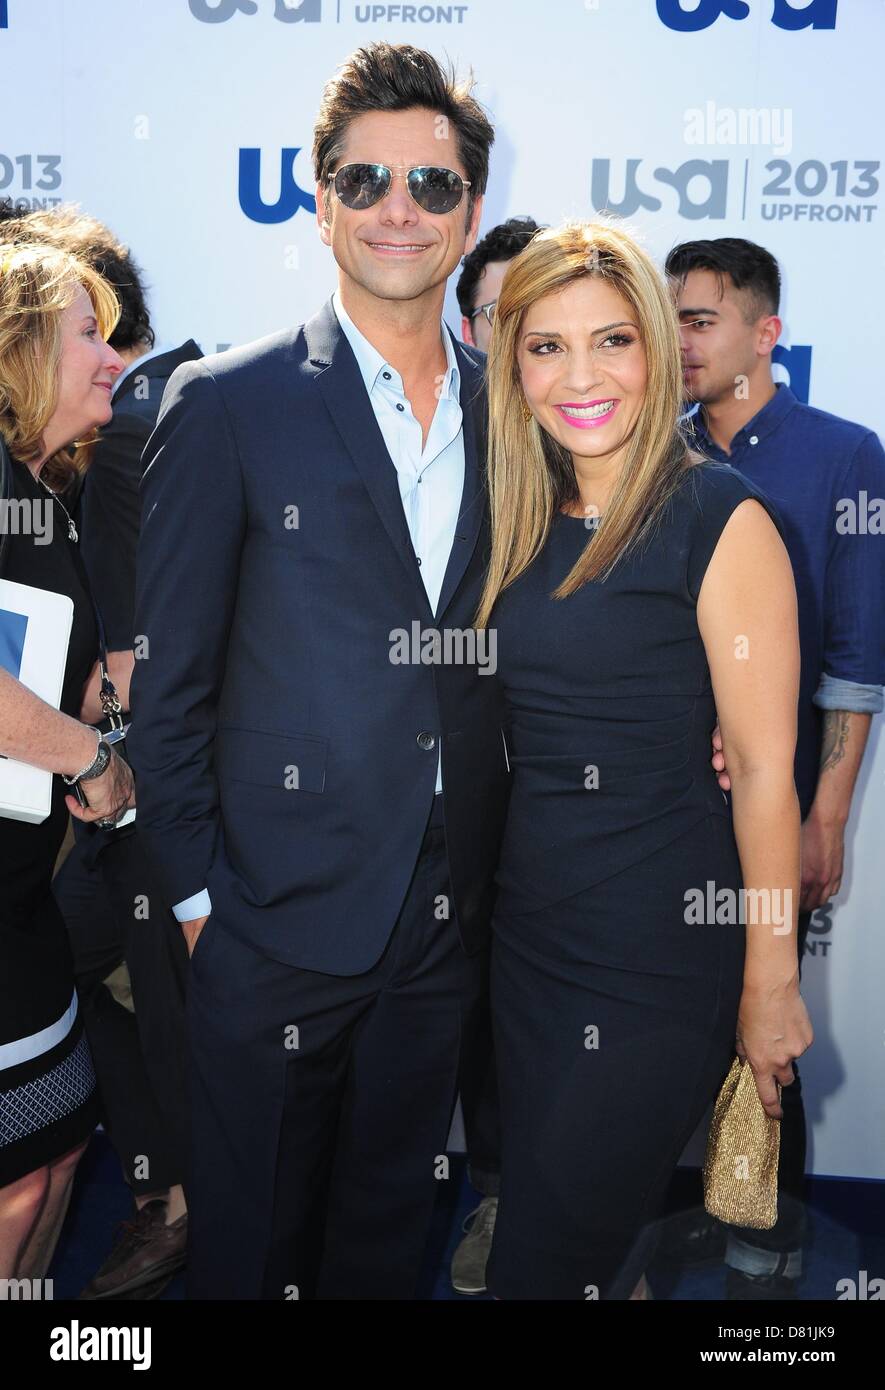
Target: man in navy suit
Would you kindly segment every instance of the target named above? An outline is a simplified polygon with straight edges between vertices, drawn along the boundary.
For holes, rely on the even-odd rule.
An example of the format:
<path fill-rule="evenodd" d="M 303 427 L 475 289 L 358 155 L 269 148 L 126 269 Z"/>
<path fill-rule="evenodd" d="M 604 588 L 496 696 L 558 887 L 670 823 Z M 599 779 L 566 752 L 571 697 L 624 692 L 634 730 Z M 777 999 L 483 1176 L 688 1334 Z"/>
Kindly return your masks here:
<path fill-rule="evenodd" d="M 477 102 L 420 49 L 379 43 L 355 52 L 325 90 L 313 144 L 319 228 L 338 265 L 338 291 L 307 325 L 176 370 L 146 455 L 135 628 L 148 642 L 132 681 L 139 829 L 192 952 L 188 1000 L 194 1154 L 190 1188 L 189 1295 L 202 1298 L 414 1298 L 456 1090 L 460 1042 L 484 990 L 493 877 L 510 781 L 492 650 L 471 629 L 487 555 L 482 354 L 458 343 L 441 322 L 446 280 L 476 240 L 493 131 Z"/>

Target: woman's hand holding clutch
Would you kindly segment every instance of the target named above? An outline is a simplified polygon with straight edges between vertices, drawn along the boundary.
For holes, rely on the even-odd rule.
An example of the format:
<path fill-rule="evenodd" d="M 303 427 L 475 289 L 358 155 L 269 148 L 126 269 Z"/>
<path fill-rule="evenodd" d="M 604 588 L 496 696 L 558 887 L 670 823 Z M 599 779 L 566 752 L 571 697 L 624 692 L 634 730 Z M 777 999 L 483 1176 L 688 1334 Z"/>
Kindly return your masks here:
<path fill-rule="evenodd" d="M 753 1071 L 760 1100 L 767 1114 L 780 1120 L 782 1113 L 776 1082 L 783 1086 L 791 1084 L 794 1079 L 792 1063 L 813 1043 L 813 1032 L 810 1020 L 799 990 L 798 976 L 783 985 L 745 983 L 740 1004 L 736 1043 L 737 1055 L 748 1060 Z"/>

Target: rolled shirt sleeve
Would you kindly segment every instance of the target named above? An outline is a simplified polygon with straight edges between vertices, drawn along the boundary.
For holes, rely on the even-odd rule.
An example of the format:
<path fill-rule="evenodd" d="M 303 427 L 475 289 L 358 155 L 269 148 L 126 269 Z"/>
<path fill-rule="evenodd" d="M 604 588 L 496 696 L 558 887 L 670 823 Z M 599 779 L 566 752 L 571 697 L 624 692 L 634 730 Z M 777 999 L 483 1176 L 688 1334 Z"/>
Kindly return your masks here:
<path fill-rule="evenodd" d="M 825 595 L 823 670 L 824 674 L 814 701 L 823 708 L 855 708 L 852 704 L 832 704 L 836 686 L 855 687 L 855 699 L 879 699 L 877 709 L 881 709 L 881 688 L 885 682 L 885 453 L 876 435 L 867 431 L 855 449 L 839 487 L 827 571 Z M 851 698 L 848 688 L 841 692 Z"/>
<path fill-rule="evenodd" d="M 823 673 L 813 700 L 815 705 L 824 710 L 842 710 L 854 713 L 863 713 L 876 714 L 883 710 L 883 690 L 881 685 L 865 684 L 838 679 Z"/>

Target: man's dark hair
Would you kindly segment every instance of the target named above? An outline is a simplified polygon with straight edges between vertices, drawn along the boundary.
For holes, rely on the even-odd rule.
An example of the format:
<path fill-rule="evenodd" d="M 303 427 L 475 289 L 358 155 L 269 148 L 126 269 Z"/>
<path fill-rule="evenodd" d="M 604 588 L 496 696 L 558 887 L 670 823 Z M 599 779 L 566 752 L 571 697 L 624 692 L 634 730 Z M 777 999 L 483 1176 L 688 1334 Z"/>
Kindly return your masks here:
<path fill-rule="evenodd" d="M 515 216 L 492 228 L 477 244 L 473 251 L 463 259 L 461 272 L 455 289 L 462 315 L 468 317 L 475 311 L 474 298 L 477 284 L 487 264 L 496 261 L 509 261 L 522 251 L 541 228 L 530 216 Z"/>
<path fill-rule="evenodd" d="M 494 130 L 480 104 L 472 95 L 472 81 L 458 82 L 452 69 L 448 74 L 431 54 L 409 45 L 374 42 L 355 51 L 325 86 L 314 132 L 312 155 L 316 182 L 325 185 L 340 157 L 350 121 L 365 113 L 425 108 L 443 117 L 456 135 L 458 152 L 469 181 L 467 213 L 469 220 L 475 199 L 483 194 L 487 185 L 490 148 L 494 140 Z"/>
<path fill-rule="evenodd" d="M 23 211 L 11 220 L 5 209 L 0 208 L 0 239 L 42 241 L 83 259 L 112 286 L 120 303 L 121 316 L 109 340 L 110 346 L 117 350 L 153 348 L 155 340 L 147 306 L 141 272 L 129 251 L 102 222 L 80 211 L 76 205 L 64 204 L 47 210 Z"/>
<path fill-rule="evenodd" d="M 698 240 L 681 243 L 672 249 L 666 260 L 666 274 L 681 283 L 692 270 L 707 270 L 717 274 L 721 298 L 725 288 L 725 276 L 729 277 L 735 289 L 748 291 L 746 320 L 751 322 L 763 315 L 777 314 L 779 309 L 781 281 L 778 263 L 768 250 L 748 240 L 727 237 L 710 240 Z"/>

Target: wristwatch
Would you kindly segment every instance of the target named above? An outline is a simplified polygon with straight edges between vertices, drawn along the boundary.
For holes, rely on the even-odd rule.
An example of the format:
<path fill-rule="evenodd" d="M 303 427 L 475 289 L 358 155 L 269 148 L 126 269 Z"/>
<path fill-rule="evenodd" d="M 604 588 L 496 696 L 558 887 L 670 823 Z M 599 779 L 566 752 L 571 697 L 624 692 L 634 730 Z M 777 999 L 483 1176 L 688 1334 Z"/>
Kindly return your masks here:
<path fill-rule="evenodd" d="M 111 757 L 111 750 L 98 730 L 94 730 L 97 736 L 97 744 L 95 756 L 91 763 L 75 774 L 71 775 L 62 774 L 62 779 L 67 785 L 72 786 L 79 782 L 91 780 L 101 775 L 106 769 Z"/>

